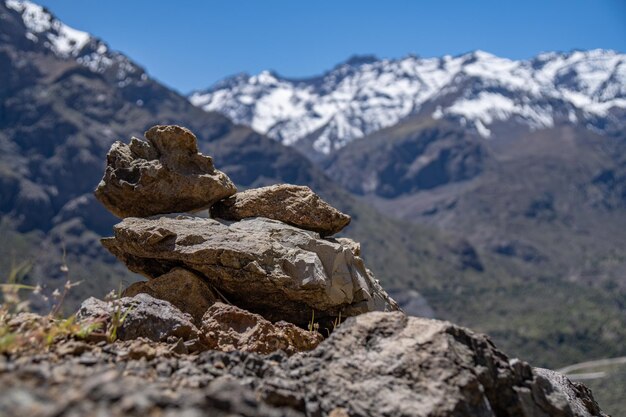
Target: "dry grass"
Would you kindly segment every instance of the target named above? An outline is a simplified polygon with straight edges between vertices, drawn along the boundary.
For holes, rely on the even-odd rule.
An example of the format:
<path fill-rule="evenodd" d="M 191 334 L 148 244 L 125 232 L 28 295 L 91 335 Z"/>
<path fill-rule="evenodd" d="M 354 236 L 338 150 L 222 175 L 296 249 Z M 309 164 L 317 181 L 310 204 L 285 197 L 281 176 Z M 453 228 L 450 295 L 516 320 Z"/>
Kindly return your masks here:
<path fill-rule="evenodd" d="M 55 289 L 51 294 L 52 301 L 50 313 L 43 315 L 30 312 L 30 299 L 34 297 L 40 297 L 46 302 L 50 301 L 48 296 L 43 294 L 41 287 L 21 284 L 20 282 L 30 269 L 30 264 L 25 262 L 12 266 L 4 283 L 0 284 L 0 354 L 18 354 L 26 352 L 35 352 L 47 349 L 60 341 L 72 339 L 97 341 L 104 340 L 111 342 L 117 340 L 117 331 L 132 309 L 123 311 L 118 301 L 121 296 L 121 291 L 117 293 L 110 293 L 109 298 L 114 307 L 110 321 L 96 319 L 78 321 L 75 315 L 63 318 L 60 314 L 64 301 L 71 290 L 81 282 L 72 282 L 69 278 L 69 267 L 63 262 L 62 270 L 68 277 L 66 282 L 61 290 Z"/>

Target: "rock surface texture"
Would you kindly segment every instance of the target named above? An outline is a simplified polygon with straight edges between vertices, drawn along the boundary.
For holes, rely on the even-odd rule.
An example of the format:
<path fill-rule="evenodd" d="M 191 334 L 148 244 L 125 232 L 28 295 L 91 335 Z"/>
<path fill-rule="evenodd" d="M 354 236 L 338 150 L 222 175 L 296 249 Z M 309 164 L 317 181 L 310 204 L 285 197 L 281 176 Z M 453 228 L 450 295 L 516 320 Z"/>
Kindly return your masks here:
<path fill-rule="evenodd" d="M 128 145 L 121 142 L 114 142 L 107 156 L 107 165 L 104 176 L 94 193 L 99 201 L 115 215 L 122 218 L 133 216 L 149 216 L 158 214 L 193 211 L 207 208 L 217 201 L 236 193 L 236 187 L 226 175 L 215 168 L 211 157 L 199 154 L 196 137 L 187 129 L 177 126 L 154 126 L 145 133 L 147 142 L 133 137 Z"/>
<path fill-rule="evenodd" d="M 411 317 L 397 313 L 370 313 L 351 318 L 345 323 L 314 351 L 293 357 L 274 370 L 259 388 L 263 400 L 275 405 L 296 404 L 308 415 L 328 415 L 337 408 L 343 408 L 348 416 L 533 416 L 599 416 L 603 415 L 590 392 L 564 378 L 546 378 L 542 371 L 535 371 L 527 364 L 518 360 L 510 360 L 494 346 L 488 338 L 447 322 Z"/>
<path fill-rule="evenodd" d="M 210 219 L 182 217 L 175 218 L 142 219 L 138 218 L 126 218 L 114 228 L 115 237 L 103 239 L 103 244 L 132 270 L 149 278 L 155 278 L 179 266 L 200 274 L 231 303 L 263 316 L 271 321 L 285 320 L 305 327 L 313 317 L 325 324 L 324 320 L 331 321 L 340 314 L 346 317 L 368 312 L 397 310 L 397 305 L 386 293 L 366 268 L 361 258 L 355 256 L 350 249 L 340 244 L 319 238 L 318 234 L 293 227 L 280 222 L 263 218 L 246 219 L 229 225 Z"/>
<path fill-rule="evenodd" d="M 286 416 L 375 417 L 382 416 L 445 417 L 605 417 L 589 390 L 552 371 L 532 368 L 522 361 L 509 359 L 494 347 L 487 337 L 446 322 L 408 317 L 399 312 L 387 313 L 373 312 L 350 318 L 314 350 L 289 357 L 281 353 L 262 356 L 252 353 L 207 351 L 192 355 L 176 353 L 168 344 L 138 340 L 103 345 L 72 341 L 54 345 L 43 353 L 19 358 L 0 356 L 0 415 L 58 416 L 63 417 L 83 415 L 138 416 L 152 415 L 167 416 Z"/>
<path fill-rule="evenodd" d="M 237 351 L 254 352 L 262 354 L 268 354 L 280 350 L 290 354 L 298 352 L 311 350 L 317 346 L 323 339 L 322 335 L 315 331 L 307 331 L 284 321 L 280 321 L 273 324 L 259 315 L 251 313 L 238 307 L 217 302 L 208 309 L 202 321 L 201 330 L 208 348 L 223 351 Z"/>
<path fill-rule="evenodd" d="M 211 289 L 209 284 L 201 277 L 183 268 L 175 268 L 167 273 L 149 281 L 145 282 L 137 282 L 130 285 L 122 294 L 123 297 L 133 297 L 138 294 L 144 293 L 156 298 L 167 301 L 182 311 L 191 315 L 196 323 L 200 323 L 204 314 L 211 305 L 218 299 Z"/>
<path fill-rule="evenodd" d="M 183 313 L 167 301 L 156 299 L 147 294 L 139 294 L 134 297 L 126 297 L 108 302 L 91 297 L 83 302 L 77 313 L 77 319 L 82 321 L 93 320 L 109 323 L 113 320 L 118 321 L 117 337 L 121 340 L 130 340 L 140 338 L 145 338 L 156 342 L 165 341 L 172 336 L 176 341 L 179 337 L 186 341 L 192 341 L 199 340 L 200 334 L 190 315 Z"/>
<path fill-rule="evenodd" d="M 282 184 L 243 191 L 219 202 L 210 209 L 213 217 L 229 220 L 239 220 L 252 217 L 263 217 L 281 221 L 300 228 L 317 232 L 322 236 L 332 235 L 339 232 L 350 223 L 351 218 L 328 204 L 323 200 L 308 187 L 288 184 Z"/>

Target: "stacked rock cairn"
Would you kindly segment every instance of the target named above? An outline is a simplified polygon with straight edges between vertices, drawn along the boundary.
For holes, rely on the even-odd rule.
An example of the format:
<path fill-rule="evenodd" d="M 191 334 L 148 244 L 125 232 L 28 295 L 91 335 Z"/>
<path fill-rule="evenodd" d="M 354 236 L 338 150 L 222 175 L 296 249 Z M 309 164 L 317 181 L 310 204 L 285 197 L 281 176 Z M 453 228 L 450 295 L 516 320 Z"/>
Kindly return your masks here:
<path fill-rule="evenodd" d="M 151 304 L 155 310 L 174 306 L 182 316 L 179 334 L 185 336 L 188 350 L 216 349 L 223 350 L 246 350 L 265 354 L 281 349 L 289 354 L 312 349 L 343 319 L 367 312 L 398 310 L 398 306 L 383 289 L 360 257 L 360 245 L 348 238 L 331 238 L 350 223 L 350 217 L 329 205 L 308 187 L 286 184 L 276 185 L 239 192 L 227 175 L 215 168 L 211 157 L 199 153 L 196 136 L 186 128 L 171 125 L 151 127 L 145 134 L 145 140 L 133 137 L 129 144 L 115 142 L 108 153 L 105 173 L 95 192 L 96 198 L 112 213 L 123 220 L 114 227 L 114 236 L 102 239 L 103 245 L 132 271 L 146 277 L 149 281 L 137 282 L 125 289 L 121 303 L 130 306 L 138 303 Z M 99 300 L 89 299 L 81 309 L 83 316 L 107 306 L 93 306 Z M 146 334 L 153 339 L 173 338 L 171 332 L 149 331 L 150 323 Z"/>

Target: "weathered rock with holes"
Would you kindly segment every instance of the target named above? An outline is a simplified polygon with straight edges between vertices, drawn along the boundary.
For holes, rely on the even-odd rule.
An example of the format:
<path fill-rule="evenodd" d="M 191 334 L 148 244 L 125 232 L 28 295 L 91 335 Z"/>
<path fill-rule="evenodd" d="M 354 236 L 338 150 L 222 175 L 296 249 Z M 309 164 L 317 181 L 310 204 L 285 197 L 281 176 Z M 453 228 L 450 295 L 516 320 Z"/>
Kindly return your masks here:
<path fill-rule="evenodd" d="M 154 126 L 145 133 L 147 142 L 133 137 L 128 145 L 121 142 L 114 142 L 107 156 L 107 166 L 103 177 L 95 191 L 95 195 L 100 202 L 115 215 L 122 218 L 133 216 L 143 217 L 159 214 L 193 211 L 209 208 L 213 203 L 236 193 L 236 188 L 228 176 L 215 168 L 211 157 L 199 154 L 196 138 L 191 131 L 179 126 Z"/>
<path fill-rule="evenodd" d="M 266 402 L 275 406 L 289 405 L 308 415 L 328 415 L 340 407 L 347 416 L 484 417 L 581 417 L 604 416 L 590 392 L 555 373 L 532 369 L 527 363 L 517 360 L 511 361 L 492 344 L 488 337 L 446 322 L 407 316 L 399 312 L 389 313 L 374 312 L 350 318 L 313 351 L 294 356 L 280 366 L 272 368 L 258 388 L 259 396 Z"/>
<path fill-rule="evenodd" d="M 324 339 L 320 333 L 313 331 L 307 331 L 284 321 L 280 321 L 273 324 L 259 315 L 251 313 L 238 307 L 217 302 L 210 307 L 202 320 L 201 330 L 208 348 L 223 351 L 234 351 L 255 352 L 261 354 L 268 354 L 280 350 L 290 354 L 298 352 L 312 350 Z"/>
<path fill-rule="evenodd" d="M 103 244 L 132 270 L 151 278 L 157 277 L 180 265 L 201 275 L 230 302 L 249 311 L 260 314 L 271 321 L 285 320 L 305 327 L 315 313 L 315 320 L 328 326 L 339 313 L 346 317 L 370 311 L 382 311 L 397 310 L 397 306 L 365 267 L 362 260 L 341 244 L 322 239 L 314 232 L 304 231 L 277 221 L 261 218 L 246 219 L 229 225 L 211 219 L 180 216 L 175 218 L 142 219 L 129 217 L 114 227 L 115 237 L 103 239 Z"/>
<path fill-rule="evenodd" d="M 141 293 L 145 293 L 155 298 L 161 299 L 169 302 L 183 312 L 191 315 L 196 323 L 199 324 L 208 308 L 218 299 L 205 279 L 192 272 L 182 268 L 175 268 L 165 274 L 145 282 L 137 282 L 129 286 L 122 294 L 125 297 L 132 297 Z"/>
<path fill-rule="evenodd" d="M 190 315 L 183 313 L 167 301 L 156 299 L 147 294 L 139 294 L 134 297 L 125 297 L 110 301 L 105 301 L 90 297 L 82 303 L 77 313 L 77 319 L 81 321 L 100 321 L 109 326 L 114 321 L 118 321 L 117 336 L 120 340 L 129 340 L 143 337 L 157 342 L 166 340 L 171 337 L 180 338 L 186 341 L 200 340 L 200 334 Z"/>
<path fill-rule="evenodd" d="M 211 216 L 227 220 L 238 220 L 254 217 L 263 217 L 281 221 L 300 228 L 317 232 L 322 236 L 328 236 L 339 232 L 350 223 L 351 218 L 333 207 L 323 200 L 307 186 L 300 186 L 288 184 L 280 184 L 254 189 L 250 189 L 236 194 L 215 204 L 211 209 Z"/>

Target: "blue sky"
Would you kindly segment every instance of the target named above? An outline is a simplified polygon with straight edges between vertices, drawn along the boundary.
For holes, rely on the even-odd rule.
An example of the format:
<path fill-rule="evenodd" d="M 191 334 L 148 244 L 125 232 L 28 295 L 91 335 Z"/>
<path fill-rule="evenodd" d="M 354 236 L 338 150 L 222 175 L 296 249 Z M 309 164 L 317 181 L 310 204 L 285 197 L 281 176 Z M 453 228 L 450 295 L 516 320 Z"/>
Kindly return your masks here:
<path fill-rule="evenodd" d="M 387 58 L 397 58 L 411 53 L 426 57 L 460 53 L 480 49 L 509 58 L 530 58 L 541 51 L 602 48 L 626 52 L 626 0 L 504 0 L 468 1 L 456 0 L 420 1 L 380 0 L 330 1 L 264 0 L 177 1 L 121 0 L 41 0 L 51 11 L 68 24 L 102 38 L 114 48 L 125 53 L 142 65 L 157 79 L 182 92 L 206 87 L 229 75 L 240 72 L 256 73 L 264 69 L 272 69 L 285 76 L 301 77 L 319 74 L 355 54 L 371 54 Z"/>

